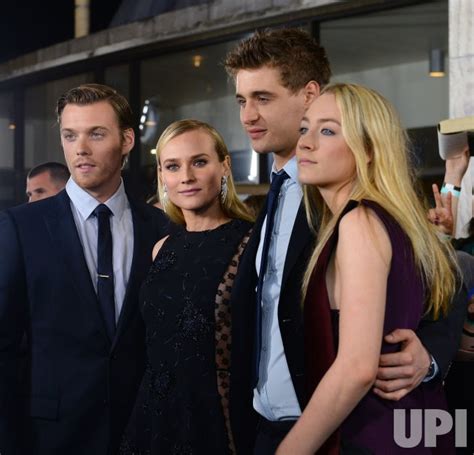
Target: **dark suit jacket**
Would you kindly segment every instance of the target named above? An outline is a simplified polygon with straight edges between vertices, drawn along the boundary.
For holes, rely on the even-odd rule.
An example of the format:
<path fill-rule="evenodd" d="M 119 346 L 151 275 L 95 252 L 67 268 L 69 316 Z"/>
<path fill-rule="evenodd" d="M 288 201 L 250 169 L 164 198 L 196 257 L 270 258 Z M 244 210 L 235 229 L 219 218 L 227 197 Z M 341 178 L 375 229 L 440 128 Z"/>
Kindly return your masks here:
<path fill-rule="evenodd" d="M 239 271 L 235 279 L 231 297 L 232 319 L 232 349 L 230 403 L 230 414 L 233 434 L 239 454 L 251 453 L 255 434 L 256 414 L 253 410 L 252 400 L 253 394 L 252 378 L 256 295 L 255 290 L 258 279 L 255 266 L 255 261 L 265 215 L 262 211 L 256 222 L 250 239 L 239 266 Z M 303 335 L 303 323 L 301 309 L 301 296 L 302 280 L 307 263 L 313 248 L 314 240 L 307 223 L 303 203 L 299 208 L 291 236 L 285 262 L 278 311 L 278 315 L 283 344 L 291 376 L 300 404 L 305 403 L 303 370 L 304 366 Z"/>
<path fill-rule="evenodd" d="M 162 212 L 152 207 L 131 203 L 134 232 L 134 252 L 128 285 L 113 344 L 108 340 L 95 293 L 73 218 L 67 193 L 63 191 L 55 197 L 8 210 L 0 214 L 0 454 L 7 455 L 19 453 L 49 455 L 110 454 L 116 451 L 134 401 L 143 370 L 145 353 L 143 324 L 138 307 L 139 288 L 151 262 L 151 253 L 154 243 L 165 234 L 168 224 Z M 22 339 L 27 345 L 23 365 L 18 361 Z"/>
<path fill-rule="evenodd" d="M 255 434 L 257 417 L 252 405 L 253 395 L 252 373 L 253 361 L 256 294 L 257 275 L 255 265 L 255 261 L 265 214 L 261 213 L 257 220 L 250 239 L 241 261 L 232 293 L 232 358 L 231 369 L 230 414 L 234 436 L 239 454 L 251 453 Z M 305 407 L 309 398 L 305 391 L 303 325 L 301 306 L 301 295 L 302 281 L 307 264 L 312 252 L 315 240 L 307 224 L 303 203 L 301 202 L 292 232 L 284 268 L 278 311 L 279 324 L 286 358 L 294 387 L 301 409 Z M 462 324 L 465 313 L 466 289 L 461 289 L 455 298 L 453 309 L 447 318 L 434 322 L 427 319 L 422 322 L 417 334 L 438 363 L 441 373 L 438 378 L 444 377 L 459 345 Z"/>

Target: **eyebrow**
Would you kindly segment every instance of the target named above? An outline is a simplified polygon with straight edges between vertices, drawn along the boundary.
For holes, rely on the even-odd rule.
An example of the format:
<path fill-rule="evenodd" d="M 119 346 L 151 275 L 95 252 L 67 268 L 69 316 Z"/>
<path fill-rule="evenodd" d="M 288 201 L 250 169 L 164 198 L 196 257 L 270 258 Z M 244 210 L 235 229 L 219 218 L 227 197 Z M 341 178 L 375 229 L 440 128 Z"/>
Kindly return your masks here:
<path fill-rule="evenodd" d="M 275 96 L 273 92 L 262 90 L 257 90 L 259 91 L 254 91 L 250 93 L 250 97 L 253 98 L 260 96 L 267 96 L 271 97 Z M 245 98 L 244 96 L 239 93 L 236 93 L 236 98 Z"/>
<path fill-rule="evenodd" d="M 202 157 L 208 157 L 210 156 L 206 153 L 198 153 L 200 154 L 193 155 L 189 158 L 192 160 Z M 178 161 L 181 159 L 179 158 L 169 158 L 165 160 L 164 160 L 163 164 L 167 162 L 171 162 Z"/>
<path fill-rule="evenodd" d="M 98 126 L 93 126 L 87 129 L 87 131 L 93 131 L 99 129 L 100 129 L 108 131 L 110 130 L 105 126 L 104 126 L 96 125 Z M 75 132 L 77 131 L 73 128 L 63 128 L 62 127 L 61 132 Z"/>
<path fill-rule="evenodd" d="M 317 121 L 318 125 L 319 124 L 327 122 L 332 122 L 337 124 L 341 126 L 341 123 L 337 120 L 333 118 L 319 118 Z M 305 116 L 302 119 L 302 121 L 310 122 L 309 118 Z"/>

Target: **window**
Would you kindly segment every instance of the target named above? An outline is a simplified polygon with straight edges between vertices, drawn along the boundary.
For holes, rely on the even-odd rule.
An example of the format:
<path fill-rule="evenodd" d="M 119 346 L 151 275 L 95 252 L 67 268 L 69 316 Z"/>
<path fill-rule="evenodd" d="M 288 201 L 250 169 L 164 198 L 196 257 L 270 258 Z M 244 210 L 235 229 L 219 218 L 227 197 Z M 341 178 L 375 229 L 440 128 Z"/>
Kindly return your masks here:
<path fill-rule="evenodd" d="M 194 118 L 209 123 L 218 130 L 223 137 L 231 154 L 234 179 L 239 182 L 256 182 L 258 174 L 258 161 L 256 157 L 252 160 L 253 153 L 247 136 L 240 125 L 239 111 L 235 98 L 235 90 L 233 81 L 229 80 L 222 63 L 228 51 L 236 45 L 237 40 L 161 56 L 144 61 L 141 68 L 141 82 L 142 104 L 141 126 L 142 164 L 151 167 L 155 165 L 155 157 L 151 152 L 155 147 L 159 136 L 168 125 L 174 121 L 186 118 Z"/>
<path fill-rule="evenodd" d="M 91 74 L 83 74 L 72 77 L 53 81 L 44 84 L 30 87 L 25 90 L 25 167 L 29 169 L 37 165 L 47 161 L 53 161 L 64 162 L 64 158 L 60 142 L 59 131 L 55 116 L 55 108 L 57 100 L 60 96 L 68 90 L 81 84 L 93 81 Z"/>

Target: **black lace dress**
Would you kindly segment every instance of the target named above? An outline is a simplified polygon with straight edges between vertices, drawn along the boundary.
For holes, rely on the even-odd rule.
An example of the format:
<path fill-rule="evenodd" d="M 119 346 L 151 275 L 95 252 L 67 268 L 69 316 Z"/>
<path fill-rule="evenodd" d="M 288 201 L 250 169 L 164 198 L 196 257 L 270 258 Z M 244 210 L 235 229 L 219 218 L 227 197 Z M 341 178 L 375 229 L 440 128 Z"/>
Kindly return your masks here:
<path fill-rule="evenodd" d="M 227 429 L 225 402 L 218 391 L 216 353 L 216 314 L 216 295 L 226 273 L 232 277 L 229 266 L 251 224 L 241 220 L 233 220 L 213 230 L 200 232 L 189 232 L 181 227 L 166 240 L 156 258 L 142 287 L 141 293 L 142 313 L 145 321 L 148 363 L 139 391 L 135 407 L 121 445 L 120 454 L 146 455 L 151 454 L 231 454 L 231 444 Z"/>

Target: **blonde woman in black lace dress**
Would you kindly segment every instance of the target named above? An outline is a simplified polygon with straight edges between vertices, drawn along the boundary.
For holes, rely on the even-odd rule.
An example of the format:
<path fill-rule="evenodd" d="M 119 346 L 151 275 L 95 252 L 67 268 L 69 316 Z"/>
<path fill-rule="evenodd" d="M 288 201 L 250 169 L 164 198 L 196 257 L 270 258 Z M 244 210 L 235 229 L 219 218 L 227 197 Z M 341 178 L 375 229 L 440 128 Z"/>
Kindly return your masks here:
<path fill-rule="evenodd" d="M 240 255 L 245 245 L 247 235 L 251 227 L 251 219 L 236 194 L 231 174 L 230 157 L 221 136 L 210 125 L 194 120 L 182 120 L 172 124 L 164 131 L 157 144 L 159 192 L 165 211 L 178 226 L 175 232 L 156 243 L 153 253 L 154 262 L 141 291 L 142 313 L 145 321 L 148 364 L 138 395 L 137 402 L 122 443 L 121 454 L 226 454 L 235 452 L 229 421 L 228 398 L 230 355 L 231 350 L 229 298 Z"/>

